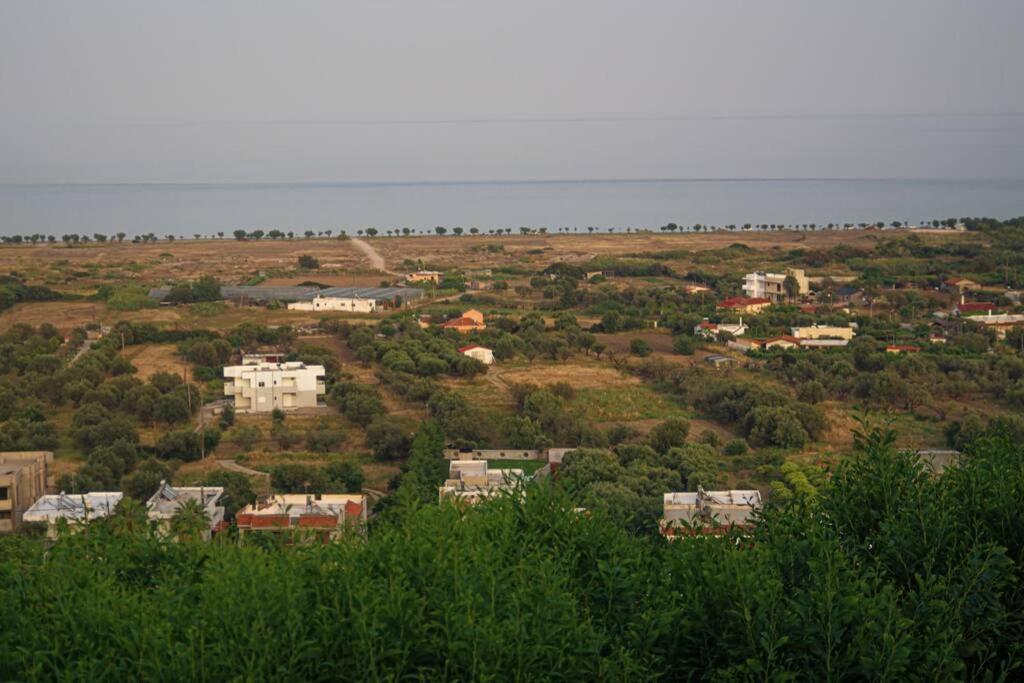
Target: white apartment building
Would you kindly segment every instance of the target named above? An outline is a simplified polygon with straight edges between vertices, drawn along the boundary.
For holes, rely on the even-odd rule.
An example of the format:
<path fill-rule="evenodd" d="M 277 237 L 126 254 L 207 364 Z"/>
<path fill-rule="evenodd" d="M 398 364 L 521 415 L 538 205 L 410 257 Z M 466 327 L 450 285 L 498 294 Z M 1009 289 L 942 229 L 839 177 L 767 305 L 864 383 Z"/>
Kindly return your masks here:
<path fill-rule="evenodd" d="M 377 301 L 373 299 L 357 298 L 316 296 L 310 301 L 293 302 L 288 304 L 288 310 L 309 311 L 339 311 L 365 313 L 371 313 L 378 310 Z"/>
<path fill-rule="evenodd" d="M 763 504 L 759 490 L 734 490 L 706 491 L 698 486 L 698 492 L 675 492 L 665 493 L 663 497 L 663 517 L 660 523 L 662 534 L 667 536 L 684 535 L 694 526 L 707 526 L 705 533 L 716 533 L 734 526 L 746 527 L 751 524 L 754 511 L 759 510 Z"/>
<path fill-rule="evenodd" d="M 300 362 L 284 362 L 280 363 L 261 363 L 249 365 L 230 366 L 224 367 L 224 395 L 232 398 L 236 412 L 268 412 L 275 409 L 286 410 L 318 406 L 320 397 L 326 394 L 324 365 L 306 365 Z"/>
<path fill-rule="evenodd" d="M 789 269 L 784 273 L 771 273 L 760 271 L 746 274 L 744 278 L 743 291 L 746 296 L 753 298 L 765 298 L 777 303 L 785 301 L 788 297 L 784 288 L 784 282 L 787 276 L 793 276 L 798 284 L 798 296 L 809 292 L 809 282 L 803 269 Z"/>

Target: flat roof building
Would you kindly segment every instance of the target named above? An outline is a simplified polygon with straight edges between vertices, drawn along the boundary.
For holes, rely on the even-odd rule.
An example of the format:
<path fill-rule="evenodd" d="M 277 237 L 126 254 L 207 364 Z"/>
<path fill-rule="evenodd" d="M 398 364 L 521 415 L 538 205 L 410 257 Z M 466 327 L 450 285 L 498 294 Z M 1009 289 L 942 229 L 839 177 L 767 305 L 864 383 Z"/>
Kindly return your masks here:
<path fill-rule="evenodd" d="M 788 297 L 784 284 L 787 277 L 792 276 L 796 282 L 797 286 L 796 296 L 800 296 L 810 291 L 808 279 L 802 269 L 787 269 L 786 273 L 772 273 L 760 271 L 746 274 L 744 278 L 743 291 L 747 296 L 755 298 L 767 298 L 776 303 L 785 301 Z"/>
<path fill-rule="evenodd" d="M 439 499 L 442 503 L 446 499 L 456 502 L 472 504 L 513 489 L 516 483 L 525 479 L 524 470 L 511 468 L 507 469 L 500 468 L 490 469 L 486 460 L 451 460 L 449 466 L 450 470 L 449 477 L 439 489 Z"/>
<path fill-rule="evenodd" d="M 759 490 L 733 490 L 707 491 L 699 487 L 697 492 L 675 492 L 665 493 L 663 499 L 663 517 L 661 521 L 661 533 L 666 536 L 687 535 L 697 533 L 721 533 L 733 527 L 747 528 L 752 524 L 754 512 L 762 507 L 762 498 Z"/>
<path fill-rule="evenodd" d="M 194 501 L 204 510 L 209 522 L 209 528 L 203 534 L 204 540 L 209 540 L 214 530 L 219 529 L 224 521 L 225 509 L 220 503 L 225 488 L 210 486 L 184 487 L 174 487 L 162 480 L 159 490 L 146 502 L 148 518 L 157 522 L 165 534 L 169 532 L 171 522 L 176 514 L 187 501 Z"/>
<path fill-rule="evenodd" d="M 61 520 L 65 521 L 70 528 L 112 515 L 123 497 L 122 492 L 95 492 L 80 494 L 68 494 L 62 492 L 55 495 L 43 495 L 24 514 L 22 521 L 32 523 L 47 523 L 47 536 L 55 539 Z"/>
<path fill-rule="evenodd" d="M 306 531 L 324 541 L 337 537 L 345 528 L 356 527 L 362 528 L 367 519 L 367 497 L 362 494 L 325 494 L 278 494 L 241 509 L 235 514 L 235 522 L 241 535 L 256 532 L 280 533 L 290 531 Z"/>
<path fill-rule="evenodd" d="M 320 397 L 326 395 L 325 368 L 320 365 L 306 365 L 300 362 L 280 363 L 259 363 L 225 367 L 223 372 L 224 380 L 224 395 L 232 398 L 236 412 L 268 412 L 275 409 L 288 410 L 320 406 Z"/>
<path fill-rule="evenodd" d="M 13 451 L 0 453 L 0 533 L 15 532 L 22 522 L 24 513 L 45 493 L 47 484 L 48 466 L 53 460 L 53 453 L 48 451 Z"/>

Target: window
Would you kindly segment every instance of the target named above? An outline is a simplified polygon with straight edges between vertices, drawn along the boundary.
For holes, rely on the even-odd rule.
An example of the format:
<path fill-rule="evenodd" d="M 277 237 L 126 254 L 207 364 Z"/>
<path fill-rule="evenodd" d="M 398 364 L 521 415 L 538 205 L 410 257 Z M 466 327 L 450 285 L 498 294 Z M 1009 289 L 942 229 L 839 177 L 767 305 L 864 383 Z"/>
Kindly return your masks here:
<path fill-rule="evenodd" d="M 265 386 L 265 382 L 261 381 L 258 382 L 258 387 L 260 388 L 264 388 Z"/>
<path fill-rule="evenodd" d="M 11 511 L 0 511 L 0 520 L 11 519 Z"/>
<path fill-rule="evenodd" d="M 9 496 L 9 491 L 7 487 L 0 487 L 0 500 L 7 500 Z"/>

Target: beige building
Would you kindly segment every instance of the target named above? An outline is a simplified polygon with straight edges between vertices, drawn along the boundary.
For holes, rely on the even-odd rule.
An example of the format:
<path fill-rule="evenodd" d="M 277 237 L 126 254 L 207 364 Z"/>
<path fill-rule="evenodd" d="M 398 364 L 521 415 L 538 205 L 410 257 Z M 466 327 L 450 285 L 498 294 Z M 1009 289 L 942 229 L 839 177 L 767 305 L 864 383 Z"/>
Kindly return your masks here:
<path fill-rule="evenodd" d="M 786 273 L 769 273 L 761 271 L 746 274 L 744 278 L 743 290 L 746 296 L 754 298 L 766 298 L 776 303 L 785 301 L 789 298 L 784 287 L 784 283 L 787 276 L 791 276 L 796 280 L 798 287 L 797 296 L 804 295 L 810 291 L 808 278 L 802 269 L 787 269 Z"/>
<path fill-rule="evenodd" d="M 268 412 L 275 409 L 288 410 L 318 406 L 320 397 L 326 394 L 324 366 L 316 365 L 308 366 L 301 362 L 263 363 L 224 367 L 224 395 L 232 398 L 236 412 Z"/>
<path fill-rule="evenodd" d="M 105 518 L 113 514 L 123 497 L 122 492 L 96 492 L 81 494 L 61 494 L 41 496 L 23 515 L 23 522 L 47 524 L 47 536 L 55 539 L 62 519 L 72 529 L 84 525 L 93 520 Z"/>
<path fill-rule="evenodd" d="M 466 311 L 458 318 L 446 322 L 442 324 L 442 329 L 454 329 L 461 333 L 466 333 L 483 330 L 486 326 L 483 313 L 475 309 L 471 309 Z"/>
<path fill-rule="evenodd" d="M 46 451 L 22 451 L 18 452 L 0 452 L 0 533 L 9 533 L 17 530 L 23 520 L 23 515 L 46 491 L 49 464 L 53 462 L 53 453 Z"/>
<path fill-rule="evenodd" d="M 663 505 L 663 517 L 660 523 L 662 534 L 668 536 L 686 535 L 696 533 L 695 527 L 699 528 L 701 533 L 722 533 L 732 527 L 749 527 L 753 520 L 753 513 L 762 507 L 762 499 L 759 490 L 736 490 L 706 491 L 699 487 L 697 492 L 673 492 L 664 494 Z"/>
<path fill-rule="evenodd" d="M 452 460 L 449 465 L 450 469 L 449 477 L 439 489 L 439 499 L 442 503 L 445 499 L 460 503 L 474 504 L 480 501 L 513 489 L 516 483 L 524 479 L 524 472 L 520 469 L 490 469 L 486 460 Z"/>
<path fill-rule="evenodd" d="M 443 273 L 439 271 L 420 270 L 409 274 L 405 278 L 407 282 L 430 282 L 435 284 L 439 284 L 443 278 Z"/>
<path fill-rule="evenodd" d="M 263 532 L 278 533 L 290 531 L 304 531 L 325 541 L 338 537 L 345 528 L 357 527 L 361 529 L 367 519 L 367 498 L 362 494 L 280 494 L 247 506 L 236 513 L 235 522 L 241 535 Z"/>
<path fill-rule="evenodd" d="M 808 339 L 844 339 L 848 341 L 852 339 L 855 335 L 855 330 L 851 327 L 832 326 L 820 325 L 814 325 L 806 327 L 793 327 L 791 330 L 793 337 L 803 340 Z"/>

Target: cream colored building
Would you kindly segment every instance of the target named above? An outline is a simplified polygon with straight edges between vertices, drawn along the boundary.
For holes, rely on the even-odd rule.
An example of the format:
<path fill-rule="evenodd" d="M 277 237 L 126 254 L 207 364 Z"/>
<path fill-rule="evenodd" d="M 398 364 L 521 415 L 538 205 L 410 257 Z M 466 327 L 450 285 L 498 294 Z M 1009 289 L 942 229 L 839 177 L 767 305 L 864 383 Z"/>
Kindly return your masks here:
<path fill-rule="evenodd" d="M 852 340 L 855 335 L 855 330 L 851 327 L 832 326 L 820 325 L 814 325 L 805 327 L 793 327 L 791 330 L 792 336 L 801 339 L 826 339 L 824 338 Z"/>
<path fill-rule="evenodd" d="M 433 271 L 421 270 L 408 274 L 405 278 L 407 282 L 430 282 L 435 284 L 439 284 L 443 278 L 443 273 L 439 271 Z"/>
<path fill-rule="evenodd" d="M 324 312 L 339 311 L 365 313 L 371 313 L 378 310 L 377 301 L 373 299 L 317 296 L 310 301 L 293 302 L 288 304 L 288 310 Z"/>
<path fill-rule="evenodd" d="M 262 363 L 250 365 L 230 366 L 224 367 L 224 395 L 232 398 L 236 412 L 268 412 L 275 409 L 288 410 L 318 406 L 320 397 L 326 394 L 324 366 L 316 365 L 308 366 L 300 362 Z"/>
<path fill-rule="evenodd" d="M 17 451 L 13 452 L 0 452 L 0 533 L 7 533 L 15 531 L 23 521 L 23 516 L 40 497 L 44 495 L 47 487 L 48 466 L 53 460 L 53 453 L 48 451 Z"/>
<path fill-rule="evenodd" d="M 776 303 L 785 301 L 788 297 L 784 287 L 784 283 L 787 276 L 792 276 L 798 284 L 798 296 L 808 293 L 810 289 L 808 279 L 803 269 L 787 269 L 786 273 L 769 273 L 761 271 L 746 274 L 744 278 L 743 290 L 746 296 L 754 298 L 766 298 Z"/>

